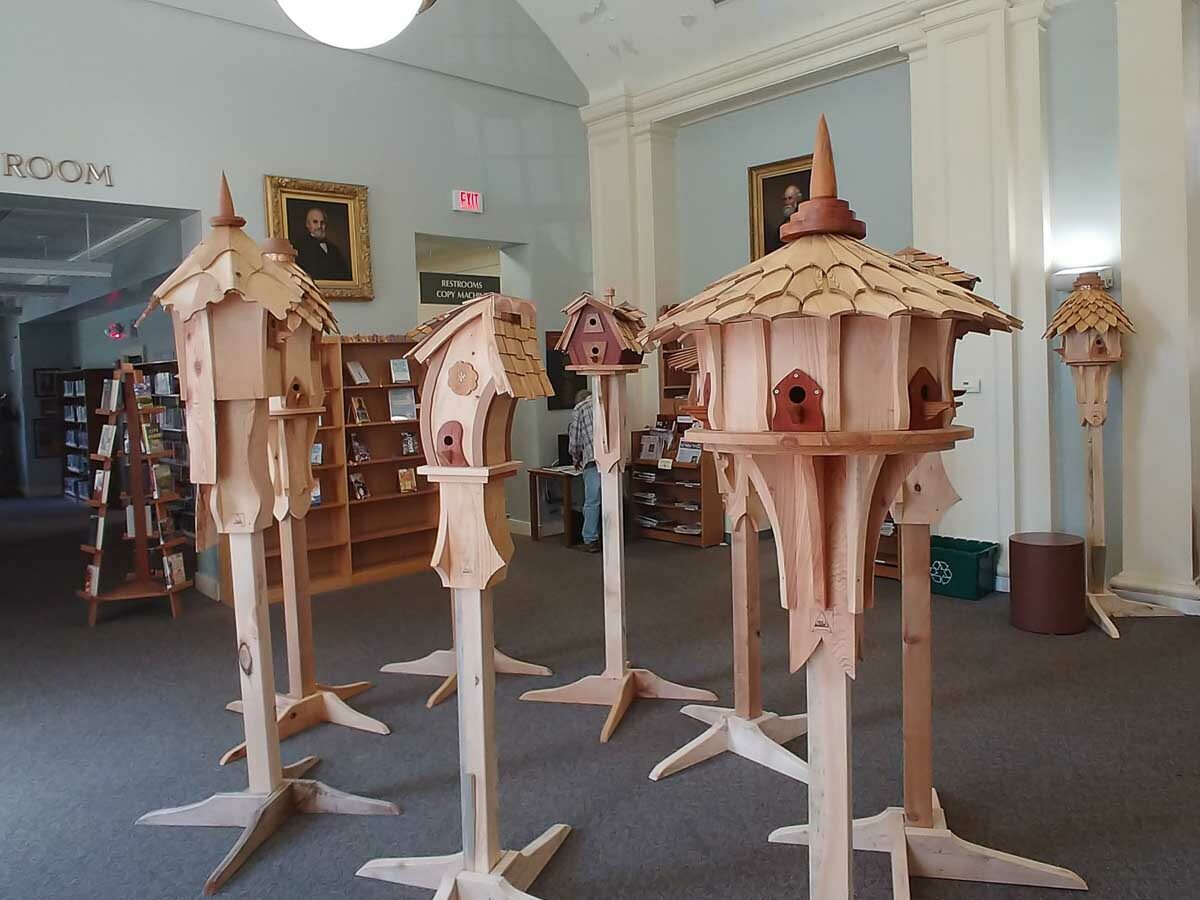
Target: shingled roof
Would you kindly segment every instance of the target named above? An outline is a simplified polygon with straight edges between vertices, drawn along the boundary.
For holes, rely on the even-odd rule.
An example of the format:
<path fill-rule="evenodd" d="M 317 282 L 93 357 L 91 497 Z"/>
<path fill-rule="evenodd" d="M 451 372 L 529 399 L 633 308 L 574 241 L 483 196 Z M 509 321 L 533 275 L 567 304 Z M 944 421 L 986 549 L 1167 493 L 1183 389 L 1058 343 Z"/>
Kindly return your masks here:
<path fill-rule="evenodd" d="M 230 291 L 265 307 L 275 319 L 286 320 L 305 306 L 304 288 L 279 264 L 265 257 L 259 245 L 242 230 L 246 220 L 236 215 L 226 179 L 222 174 L 218 215 L 209 220 L 213 228 L 180 265 L 153 294 L 147 308 L 137 320 L 139 324 L 158 305 L 170 308 L 185 321 L 207 305 L 221 302 Z"/>
<path fill-rule="evenodd" d="M 710 284 L 700 294 L 676 306 L 642 335 L 645 340 L 672 340 L 685 331 L 742 320 L 810 316 L 829 319 L 841 315 L 865 315 L 885 318 L 900 315 L 958 319 L 973 331 L 1012 331 L 1022 324 L 994 304 L 953 283 L 874 248 L 864 242 L 865 228 L 837 195 L 836 177 L 827 127 L 822 116 L 819 126 L 813 166 L 811 196 L 781 229 L 785 246 Z"/>
<path fill-rule="evenodd" d="M 1065 334 L 1072 329 L 1082 333 L 1093 328 L 1102 333 L 1113 327 L 1122 333 L 1135 333 L 1134 326 L 1126 313 L 1113 297 L 1105 291 L 1098 275 L 1094 273 L 1085 273 L 1076 280 L 1073 291 L 1054 314 L 1042 338 L 1048 339 Z"/>
<path fill-rule="evenodd" d="M 954 266 L 942 257 L 910 246 L 894 253 L 894 257 L 921 271 L 937 276 L 958 285 L 968 291 L 973 291 L 980 280 L 978 276 L 969 273 Z"/>
<path fill-rule="evenodd" d="M 685 347 L 666 355 L 665 361 L 667 366 L 672 369 L 689 373 L 699 372 L 699 351 L 695 345 Z"/>
<path fill-rule="evenodd" d="M 295 331 L 301 320 L 308 323 L 316 332 L 333 334 L 339 332 L 338 324 L 330 306 L 323 296 L 319 288 L 306 272 L 295 263 L 297 254 L 295 248 L 284 237 L 269 238 L 262 246 L 265 256 L 280 265 L 303 291 L 302 302 L 289 315 L 287 322 L 288 330 Z"/>
<path fill-rule="evenodd" d="M 498 363 L 499 392 L 522 400 L 553 396 L 554 390 L 544 368 L 538 348 L 534 306 L 528 301 L 493 293 L 479 297 L 457 309 L 429 320 L 413 330 L 409 336 L 419 342 L 406 354 L 423 363 L 459 329 L 477 318 L 483 320 L 495 354 L 494 361 Z"/>
<path fill-rule="evenodd" d="M 596 298 L 589 292 L 582 293 L 562 310 L 567 317 L 567 323 L 556 346 L 557 350 L 566 351 L 572 336 L 581 318 L 579 314 L 586 306 L 590 305 L 611 313 L 615 323 L 618 339 L 623 350 L 627 350 L 637 353 L 643 353 L 646 347 L 638 334 L 645 328 L 645 315 L 640 309 L 624 301 L 619 304 L 614 303 L 615 291 L 607 290 L 603 298 Z"/>

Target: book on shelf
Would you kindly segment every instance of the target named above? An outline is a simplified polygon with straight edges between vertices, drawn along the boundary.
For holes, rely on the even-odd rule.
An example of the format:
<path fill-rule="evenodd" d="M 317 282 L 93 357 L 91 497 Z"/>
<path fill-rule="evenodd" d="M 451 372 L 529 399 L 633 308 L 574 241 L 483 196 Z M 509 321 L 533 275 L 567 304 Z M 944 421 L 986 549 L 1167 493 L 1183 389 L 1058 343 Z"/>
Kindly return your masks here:
<path fill-rule="evenodd" d="M 701 445 L 693 442 L 685 441 L 680 441 L 676 455 L 676 462 L 694 464 L 699 461 L 702 449 Z"/>
<path fill-rule="evenodd" d="M 143 453 L 158 453 L 163 452 L 164 448 L 161 430 L 156 422 L 143 422 L 141 426 L 142 442 L 141 440 Z"/>
<path fill-rule="evenodd" d="M 394 384 L 404 384 L 411 381 L 409 362 L 407 358 L 400 358 L 398 359 L 389 359 L 389 366 L 391 379 Z"/>
<path fill-rule="evenodd" d="M 98 469 L 95 473 L 93 482 L 91 498 L 98 503 L 106 503 L 107 501 L 110 478 L 111 472 L 106 469 Z"/>
<path fill-rule="evenodd" d="M 636 491 L 632 495 L 635 500 L 644 505 L 648 505 L 652 506 L 657 505 L 658 499 L 656 494 L 652 492 Z"/>
<path fill-rule="evenodd" d="M 165 556 L 163 562 L 163 570 L 166 587 L 176 587 L 186 582 L 186 575 L 183 552 L 176 552 Z"/>
<path fill-rule="evenodd" d="M 649 483 L 653 483 L 657 481 L 657 473 L 653 470 L 638 469 L 631 474 L 633 479 Z"/>
<path fill-rule="evenodd" d="M 109 392 L 105 408 L 110 412 L 115 412 L 122 408 L 122 394 L 121 390 L 122 380 L 121 376 L 113 379 L 108 379 L 108 386 Z"/>
<path fill-rule="evenodd" d="M 152 407 L 154 404 L 151 389 L 151 384 L 144 380 L 134 382 L 134 391 L 136 404 L 139 409 Z"/>
<path fill-rule="evenodd" d="M 98 595 L 99 589 L 100 567 L 95 564 L 89 564 L 86 568 L 85 577 L 84 592 L 90 596 L 94 597 Z"/>
<path fill-rule="evenodd" d="M 98 551 L 102 549 L 103 545 L 105 530 L 105 517 L 99 514 L 95 514 L 91 516 L 91 522 L 92 546 Z"/>
<path fill-rule="evenodd" d="M 349 478 L 350 482 L 351 496 L 356 500 L 363 500 L 371 497 L 370 492 L 365 480 L 365 476 L 361 473 L 356 472 L 350 474 Z"/>
<path fill-rule="evenodd" d="M 413 492 L 417 490 L 417 481 L 415 468 L 401 468 L 397 470 L 399 492 L 404 494 Z"/>
<path fill-rule="evenodd" d="M 673 529 L 676 533 L 688 535 L 700 535 L 702 532 L 702 528 L 700 524 L 696 523 L 677 524 Z"/>
<path fill-rule="evenodd" d="M 179 407 L 166 407 L 164 411 L 155 417 L 160 428 L 166 430 L 181 431 L 185 431 L 185 425 L 184 410 Z"/>
<path fill-rule="evenodd" d="M 646 433 L 641 436 L 639 454 L 639 461 L 651 462 L 655 462 L 661 458 L 665 449 L 662 439 L 658 433 Z"/>
<path fill-rule="evenodd" d="M 410 431 L 403 431 L 401 439 L 401 453 L 405 456 L 412 456 L 417 455 L 421 452 L 419 443 L 416 432 Z"/>
<path fill-rule="evenodd" d="M 310 450 L 310 464 L 314 466 L 323 465 L 324 449 L 323 443 L 318 441 L 313 444 Z"/>
<path fill-rule="evenodd" d="M 319 479 L 314 481 L 311 491 L 311 507 L 319 507 L 322 503 L 322 491 Z"/>
<path fill-rule="evenodd" d="M 371 461 L 372 457 L 367 445 L 356 433 L 351 433 L 349 437 L 351 460 L 356 463 L 363 463 Z"/>
<path fill-rule="evenodd" d="M 114 411 L 110 406 L 111 388 L 113 379 L 104 379 L 101 390 L 99 400 L 99 410 L 103 413 L 110 413 Z"/>
<path fill-rule="evenodd" d="M 682 487 L 697 488 L 701 487 L 701 482 L 693 480 L 678 480 L 674 483 L 678 486 Z"/>
<path fill-rule="evenodd" d="M 644 527 L 651 528 L 668 529 L 674 527 L 676 523 L 672 519 L 651 515 L 642 514 L 635 517 L 638 524 Z"/>
<path fill-rule="evenodd" d="M 126 535 L 132 539 L 135 535 L 135 520 L 134 505 L 131 503 L 125 506 L 126 530 Z M 152 536 L 154 532 L 150 505 L 143 506 L 145 521 L 145 528 L 147 536 Z"/>
<path fill-rule="evenodd" d="M 361 362 L 355 361 L 347 361 L 345 364 L 346 371 L 354 385 L 359 385 L 368 384 L 370 380 Z"/>
<path fill-rule="evenodd" d="M 174 480 L 171 467 L 164 463 L 155 463 L 150 467 L 152 472 L 153 480 L 152 487 L 153 493 L 153 497 L 157 499 L 166 494 L 172 493 L 174 488 Z"/>
<path fill-rule="evenodd" d="M 416 396 L 415 391 L 412 387 L 390 388 L 388 392 L 389 412 L 390 420 L 394 422 L 411 421 L 417 419 Z"/>
<path fill-rule="evenodd" d="M 172 396 L 178 393 L 176 382 L 177 378 L 174 374 L 168 371 L 157 372 L 153 376 L 153 394 Z"/>
<path fill-rule="evenodd" d="M 371 421 L 364 397 L 351 397 L 351 419 L 356 424 L 367 424 Z"/>
<path fill-rule="evenodd" d="M 98 457 L 111 458 L 116 435 L 116 425 L 111 423 L 107 423 L 102 426 L 98 443 L 97 452 Z"/>

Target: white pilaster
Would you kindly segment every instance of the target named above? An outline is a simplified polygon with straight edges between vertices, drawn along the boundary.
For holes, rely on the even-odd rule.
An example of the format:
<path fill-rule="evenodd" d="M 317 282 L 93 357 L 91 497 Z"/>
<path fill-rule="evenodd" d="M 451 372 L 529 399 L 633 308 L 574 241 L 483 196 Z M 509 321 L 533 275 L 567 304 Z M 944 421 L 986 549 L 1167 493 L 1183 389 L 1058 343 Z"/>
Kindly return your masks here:
<path fill-rule="evenodd" d="M 958 421 L 976 428 L 976 438 L 947 456 L 951 477 L 960 486 L 965 501 L 947 516 L 941 528 L 950 533 L 1001 541 L 1016 530 L 1047 530 L 1051 524 L 1051 465 L 1048 354 L 1041 336 L 1047 317 L 1048 169 L 1043 37 L 1046 0 L 961 0 L 922 15 L 916 39 L 904 47 L 910 58 L 913 127 L 914 243 L 982 277 L 980 292 L 1025 321 L 1025 331 L 1017 336 L 966 337 L 956 357 L 956 377 L 980 380 L 982 393 L 967 395 Z"/>
<path fill-rule="evenodd" d="M 1200 312 L 1200 187 L 1197 170 L 1198 139 L 1197 52 L 1200 28 L 1195 0 L 1117 0 L 1122 272 L 1122 300 L 1139 332 L 1130 339 L 1122 372 L 1124 404 L 1123 503 L 1123 571 L 1111 582 L 1115 588 L 1152 595 L 1183 610 L 1200 611 L 1196 561 L 1196 496 L 1200 486 L 1200 450 L 1196 428 L 1200 425 L 1200 386 L 1194 358 Z"/>

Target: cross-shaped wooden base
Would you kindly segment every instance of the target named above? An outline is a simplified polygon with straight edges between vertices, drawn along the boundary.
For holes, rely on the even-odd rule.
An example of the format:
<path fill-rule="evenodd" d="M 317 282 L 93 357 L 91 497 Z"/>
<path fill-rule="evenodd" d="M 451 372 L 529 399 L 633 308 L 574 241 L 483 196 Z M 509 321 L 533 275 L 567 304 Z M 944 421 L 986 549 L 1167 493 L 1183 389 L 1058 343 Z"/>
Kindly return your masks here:
<path fill-rule="evenodd" d="M 456 653 L 453 649 L 435 651 L 418 660 L 394 663 L 383 666 L 380 671 L 386 673 L 443 677 L 443 682 L 427 699 L 426 708 L 431 709 L 455 694 L 457 690 Z M 552 671 L 547 667 L 515 659 L 496 649 L 494 653 L 495 673 L 500 674 L 546 677 L 553 675 Z"/>
<path fill-rule="evenodd" d="M 1087 593 L 1087 614 L 1110 638 L 1119 639 L 1120 634 L 1113 618 L 1180 616 L 1184 614 L 1171 608 L 1126 599 L 1108 591 Z"/>
<path fill-rule="evenodd" d="M 809 770 L 807 762 L 780 746 L 806 733 L 808 717 L 802 714 L 782 717 L 772 712 L 764 712 L 755 718 L 749 719 L 738 715 L 735 709 L 694 706 L 683 707 L 681 713 L 710 725 L 708 730 L 661 761 L 650 773 L 650 779 L 656 781 L 684 770 L 725 752 L 731 752 L 806 784 Z"/>

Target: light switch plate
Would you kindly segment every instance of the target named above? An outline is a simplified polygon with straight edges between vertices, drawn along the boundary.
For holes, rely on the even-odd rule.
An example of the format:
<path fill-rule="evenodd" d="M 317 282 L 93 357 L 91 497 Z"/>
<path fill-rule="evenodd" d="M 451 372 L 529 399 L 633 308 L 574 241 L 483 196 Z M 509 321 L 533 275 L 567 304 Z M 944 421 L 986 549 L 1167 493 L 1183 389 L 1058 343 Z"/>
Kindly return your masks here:
<path fill-rule="evenodd" d="M 954 390 L 969 393 L 981 393 L 981 379 L 976 378 L 958 379 L 954 384 Z"/>

